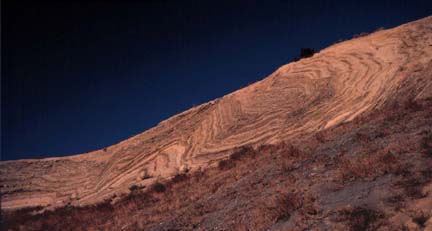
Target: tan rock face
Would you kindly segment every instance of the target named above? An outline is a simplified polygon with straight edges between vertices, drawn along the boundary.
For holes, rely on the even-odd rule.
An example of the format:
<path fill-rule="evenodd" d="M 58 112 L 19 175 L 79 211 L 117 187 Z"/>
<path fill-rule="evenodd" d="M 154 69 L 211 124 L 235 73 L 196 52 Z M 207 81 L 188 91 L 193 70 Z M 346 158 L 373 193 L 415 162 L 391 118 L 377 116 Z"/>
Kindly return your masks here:
<path fill-rule="evenodd" d="M 218 99 L 196 107 L 163 121 L 157 126 L 131 138 L 102 150 L 74 156 L 33 160 L 5 161 L 0 163 L 0 183 L 2 195 L 2 209 L 13 209 L 41 205 L 59 206 L 69 203 L 79 205 L 95 203 L 119 193 L 126 192 L 131 185 L 147 185 L 159 178 L 167 178 L 179 172 L 206 167 L 230 154 L 233 148 L 246 145 L 254 146 L 269 143 L 275 143 L 310 134 L 352 120 L 360 114 L 380 107 L 390 99 L 399 94 L 404 81 L 415 78 L 418 83 L 412 89 L 413 97 L 426 98 L 431 96 L 432 78 L 423 78 L 420 74 L 432 68 L 432 16 L 418 21 L 334 45 L 309 58 L 283 66 L 263 80 Z"/>

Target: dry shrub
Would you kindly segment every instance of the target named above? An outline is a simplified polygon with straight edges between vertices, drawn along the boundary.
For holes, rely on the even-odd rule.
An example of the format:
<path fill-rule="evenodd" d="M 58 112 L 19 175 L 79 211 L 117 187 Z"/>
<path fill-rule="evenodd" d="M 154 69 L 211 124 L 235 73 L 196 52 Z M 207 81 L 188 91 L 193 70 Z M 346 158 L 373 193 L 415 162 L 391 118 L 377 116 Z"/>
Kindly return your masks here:
<path fill-rule="evenodd" d="M 271 203 L 269 208 L 276 220 L 276 222 L 283 220 L 288 220 L 291 216 L 294 211 L 302 207 L 303 203 L 303 199 L 299 193 L 285 193 L 287 194 L 283 194 L 275 196 L 271 199 L 270 203 Z"/>
<path fill-rule="evenodd" d="M 181 173 L 179 173 L 175 175 L 171 180 L 172 183 L 178 183 L 184 181 L 188 179 L 188 175 L 183 173 L 179 174 Z"/>
<path fill-rule="evenodd" d="M 407 197 L 412 198 L 422 198 L 423 196 L 421 190 L 423 183 L 417 178 L 413 176 L 411 176 L 409 177 L 399 181 L 397 184 L 399 186 L 403 189 Z"/>
<path fill-rule="evenodd" d="M 379 211 L 374 210 L 369 208 L 358 207 L 354 207 L 356 208 L 342 210 L 342 211 L 338 214 L 342 216 L 344 220 L 348 220 L 348 223 L 350 230 L 354 231 L 358 231 L 375 230 L 381 225 L 379 221 L 380 219 L 384 218 L 384 214 Z"/>
<path fill-rule="evenodd" d="M 129 188 L 130 191 L 136 191 L 140 189 L 140 187 L 139 186 L 134 184 L 135 185 L 131 185 Z"/>
<path fill-rule="evenodd" d="M 424 213 L 420 213 L 416 215 L 413 219 L 413 221 L 421 227 L 424 228 L 427 221 L 429 217 Z"/>
<path fill-rule="evenodd" d="M 355 140 L 358 141 L 363 142 L 361 143 L 366 143 L 366 144 L 370 142 L 371 142 L 371 138 L 368 135 L 361 132 L 357 132 L 355 135 Z"/>
<path fill-rule="evenodd" d="M 388 152 L 384 154 L 382 153 L 376 157 L 375 161 L 375 166 L 377 169 L 377 173 L 383 175 L 383 174 L 394 173 L 398 173 L 398 172 L 403 170 L 405 167 L 397 157 L 396 155 L 390 152 Z"/>
<path fill-rule="evenodd" d="M 404 207 L 405 199 L 402 195 L 397 194 L 392 196 L 391 196 L 385 199 L 385 202 L 390 204 L 394 207 L 396 211 L 398 211 Z"/>
<path fill-rule="evenodd" d="M 279 155 L 283 158 L 288 159 L 299 159 L 307 156 L 306 154 L 302 152 L 299 148 L 290 143 L 283 143 L 281 144 L 276 146 L 272 145 L 273 150 L 270 149 L 269 152 L 273 155 Z"/>
<path fill-rule="evenodd" d="M 285 144 L 283 149 L 287 151 L 283 153 L 285 153 L 292 157 L 296 157 L 297 158 L 301 156 L 303 156 L 304 153 L 301 150 L 295 146 L 291 144 Z"/>
<path fill-rule="evenodd" d="M 422 143 L 422 147 L 424 151 L 424 152 L 428 157 L 432 158 L 432 133 L 429 132 L 429 134 L 427 136 L 423 138 Z"/>
<path fill-rule="evenodd" d="M 354 39 L 357 38 L 364 37 L 370 34 L 366 32 L 362 32 L 358 34 L 354 34 L 352 38 Z"/>
<path fill-rule="evenodd" d="M 123 198 L 119 204 L 120 204 L 127 207 L 133 207 L 137 209 L 141 209 L 147 204 L 155 201 L 155 198 L 150 193 L 146 192 L 140 192 L 138 193 L 133 193 L 129 194 Z"/>
<path fill-rule="evenodd" d="M 239 160 L 248 157 L 252 157 L 252 158 L 256 156 L 256 152 L 253 148 L 249 146 L 245 146 L 238 149 L 231 155 L 230 154 L 230 159 L 233 160 Z"/>
<path fill-rule="evenodd" d="M 29 220 L 33 217 L 33 213 L 41 210 L 44 207 L 39 206 L 33 207 L 25 208 L 10 212 L 6 211 L 1 211 L 1 225 L 0 227 L 6 229 L 4 230 L 8 230 L 10 226 L 11 227 L 16 224 L 21 224 Z"/>
<path fill-rule="evenodd" d="M 142 180 L 149 179 L 153 177 L 147 173 L 147 170 L 141 177 Z"/>
<path fill-rule="evenodd" d="M 166 187 L 163 183 L 159 182 L 156 182 L 152 185 L 151 190 L 152 191 L 158 193 L 162 193 L 166 191 Z"/>
<path fill-rule="evenodd" d="M 320 132 L 315 133 L 315 138 L 318 142 L 323 143 L 327 142 L 326 141 L 326 138 L 324 132 L 322 131 L 318 131 Z"/>
<path fill-rule="evenodd" d="M 352 180 L 357 178 L 370 179 L 387 174 L 392 173 L 396 173 L 400 172 L 403 168 L 401 163 L 396 156 L 389 151 L 383 150 L 378 152 L 362 156 L 353 160 L 343 157 L 340 158 L 338 163 L 340 172 L 343 180 Z"/>
<path fill-rule="evenodd" d="M 378 32 L 384 30 L 386 28 L 382 27 L 377 28 L 374 32 Z"/>
<path fill-rule="evenodd" d="M 67 206 L 55 209 L 54 211 L 46 211 L 40 214 L 33 215 L 29 214 L 20 214 L 26 216 L 26 220 L 23 220 L 22 223 L 13 223 L 17 221 L 9 221 L 2 226 L 7 230 L 10 229 L 15 230 L 17 225 L 25 223 L 30 224 L 31 230 L 83 230 L 88 229 L 88 226 L 98 226 L 106 223 L 110 220 L 113 209 L 112 205 L 104 202 L 96 205 L 81 207 Z"/>
<path fill-rule="evenodd" d="M 340 172 L 343 180 L 353 180 L 357 178 L 366 178 L 370 177 L 372 174 L 372 172 L 368 170 L 370 169 L 370 164 L 372 164 L 373 163 L 371 159 L 367 158 L 354 161 L 352 161 L 346 158 L 342 157 L 341 157 L 338 163 Z"/>
<path fill-rule="evenodd" d="M 218 166 L 219 169 L 222 170 L 228 170 L 232 168 L 236 165 L 234 160 L 230 159 L 225 159 L 227 160 L 223 160 L 219 161 Z"/>
<path fill-rule="evenodd" d="M 422 109 L 423 107 L 420 103 L 414 100 L 409 100 L 404 103 L 405 108 L 411 111 L 418 111 Z"/>
<path fill-rule="evenodd" d="M 315 49 L 311 48 L 302 48 L 301 47 L 299 56 L 295 57 L 294 57 L 293 61 L 295 62 L 300 60 L 301 59 L 311 57 L 316 53 Z"/>
<path fill-rule="evenodd" d="M 203 170 L 199 169 L 197 170 L 192 173 L 191 174 L 191 179 L 195 180 L 197 182 L 201 180 L 201 179 L 206 177 L 206 173 Z"/>
<path fill-rule="evenodd" d="M 257 148 L 257 153 L 260 153 L 260 155 L 276 155 L 280 153 L 282 153 L 280 152 L 286 148 L 284 148 L 285 144 L 283 143 L 277 146 L 273 145 L 262 145 Z"/>
<path fill-rule="evenodd" d="M 303 160 L 309 158 L 310 156 L 306 153 L 300 150 L 300 149 L 293 145 L 289 143 L 283 143 L 280 147 L 279 152 L 281 159 L 281 160 L 277 162 L 280 163 L 283 172 L 288 173 L 292 171 L 296 168 L 296 163 L 297 163 L 301 160 Z"/>
<path fill-rule="evenodd" d="M 277 164 L 281 167 L 284 172 L 289 172 L 294 169 L 294 164 L 298 162 L 299 160 L 304 159 L 310 157 L 303 152 L 298 148 L 290 143 L 281 143 L 277 145 L 263 145 L 257 148 L 256 152 L 263 156 L 267 156 L 269 155 L 273 157 L 273 159 L 278 159 Z"/>
<path fill-rule="evenodd" d="M 220 170 L 227 170 L 232 168 L 236 166 L 236 163 L 234 162 L 247 158 L 255 158 L 257 154 L 257 150 L 256 152 L 252 147 L 248 146 L 244 146 L 244 147 L 237 148 L 229 157 L 230 158 L 219 161 L 218 166 Z"/>

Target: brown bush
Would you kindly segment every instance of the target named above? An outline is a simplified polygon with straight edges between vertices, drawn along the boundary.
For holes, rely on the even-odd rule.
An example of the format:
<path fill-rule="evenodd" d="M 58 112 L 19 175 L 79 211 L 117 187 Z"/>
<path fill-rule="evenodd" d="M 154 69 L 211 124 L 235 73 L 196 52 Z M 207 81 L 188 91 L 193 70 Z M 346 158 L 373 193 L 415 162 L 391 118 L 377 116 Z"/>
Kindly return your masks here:
<path fill-rule="evenodd" d="M 143 180 L 152 178 L 153 177 L 146 172 L 142 175 L 141 179 Z"/>
<path fill-rule="evenodd" d="M 188 175 L 183 173 L 179 174 L 176 174 L 171 180 L 172 183 L 178 183 L 186 180 L 187 178 L 188 180 Z"/>
<path fill-rule="evenodd" d="M 140 189 L 140 187 L 139 186 L 134 184 L 135 185 L 131 185 L 129 188 L 130 191 L 135 191 Z"/>
<path fill-rule="evenodd" d="M 255 157 L 256 153 L 256 152 L 252 147 L 246 146 L 247 147 L 243 147 L 237 150 L 232 154 L 230 155 L 230 159 L 233 160 L 239 160 L 246 157 Z"/>
<path fill-rule="evenodd" d="M 236 149 L 231 155 L 230 155 L 228 159 L 226 159 L 219 161 L 218 166 L 219 169 L 222 170 L 227 170 L 232 168 L 236 166 L 236 163 L 234 162 L 247 158 L 255 158 L 257 154 L 257 150 L 256 152 L 252 147 L 247 146 Z"/>
<path fill-rule="evenodd" d="M 16 210 L 18 211 L 9 212 L 5 211 L 1 211 L 1 227 L 7 230 L 11 227 L 16 224 L 20 224 L 32 219 L 32 213 L 40 210 L 44 208 L 40 206 L 35 206 L 37 207 L 32 207 Z"/>
<path fill-rule="evenodd" d="M 374 153 L 370 153 L 354 159 L 355 160 L 351 160 L 345 157 L 340 157 L 338 161 L 339 171 L 343 180 L 353 180 L 358 178 L 367 179 L 373 179 L 376 177 L 392 173 L 397 173 L 401 172 L 405 168 L 395 155 L 386 149 Z"/>
<path fill-rule="evenodd" d="M 377 28 L 374 32 L 378 32 L 384 30 L 386 28 L 382 27 Z"/>
<path fill-rule="evenodd" d="M 430 133 L 425 137 L 423 138 L 422 143 L 422 147 L 424 151 L 424 152 L 427 156 L 432 158 L 432 133 L 428 132 Z"/>
<path fill-rule="evenodd" d="M 391 196 L 385 199 L 385 202 L 390 204 L 398 211 L 402 208 L 404 207 L 405 198 L 401 195 L 398 194 Z"/>
<path fill-rule="evenodd" d="M 425 223 L 426 223 L 429 217 L 424 214 L 425 213 L 420 213 L 416 215 L 413 219 L 413 221 L 421 227 L 423 228 L 425 227 Z"/>
<path fill-rule="evenodd" d="M 399 186 L 403 189 L 407 197 L 408 196 L 410 198 L 422 198 L 423 196 L 422 192 L 421 191 L 422 185 L 423 185 L 421 181 L 414 176 L 409 176 L 409 177 L 399 181 L 397 184 Z"/>
<path fill-rule="evenodd" d="M 286 193 L 288 194 L 283 194 L 275 197 L 273 200 L 273 205 L 271 209 L 275 212 L 276 217 L 276 221 L 284 220 L 288 220 L 293 212 L 303 206 L 303 199 L 300 194 L 294 193 Z"/>
<path fill-rule="evenodd" d="M 354 39 L 357 38 L 364 37 L 370 34 L 366 32 L 362 32 L 358 34 L 354 34 L 352 38 Z"/>
<path fill-rule="evenodd" d="M 315 133 L 315 136 L 316 140 L 320 142 L 321 143 L 327 142 L 326 141 L 326 139 L 324 134 L 321 130 L 320 132 Z"/>
<path fill-rule="evenodd" d="M 159 182 L 155 182 L 152 186 L 152 191 L 156 192 L 157 193 L 162 193 L 166 191 L 166 186 L 163 184 Z"/>
<path fill-rule="evenodd" d="M 407 101 L 406 101 L 404 106 L 405 106 L 406 109 L 413 111 L 417 111 L 421 110 L 423 106 L 418 102 L 414 100 L 409 100 Z"/>
<path fill-rule="evenodd" d="M 228 170 L 232 168 L 236 165 L 234 160 L 230 159 L 225 159 L 227 160 L 223 160 L 219 161 L 218 166 L 219 169 L 222 170 Z"/>
<path fill-rule="evenodd" d="M 356 208 L 343 210 L 340 213 L 344 219 L 348 220 L 348 224 L 351 231 L 357 231 L 374 230 L 380 226 L 379 220 L 383 218 L 384 216 L 381 212 L 368 208 L 358 207 L 354 207 Z"/>

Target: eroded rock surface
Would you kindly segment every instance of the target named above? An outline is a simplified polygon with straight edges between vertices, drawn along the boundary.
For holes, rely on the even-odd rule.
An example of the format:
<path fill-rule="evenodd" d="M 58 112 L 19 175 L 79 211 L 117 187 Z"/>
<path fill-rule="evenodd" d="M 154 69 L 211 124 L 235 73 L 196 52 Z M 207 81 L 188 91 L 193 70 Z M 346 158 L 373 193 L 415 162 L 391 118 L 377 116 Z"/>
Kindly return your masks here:
<path fill-rule="evenodd" d="M 232 154 L 234 149 L 248 145 L 254 147 L 297 139 L 350 122 L 361 115 L 381 108 L 395 99 L 406 100 L 424 100 L 432 97 L 432 17 L 429 17 L 388 30 L 384 30 L 362 37 L 336 44 L 319 52 L 312 57 L 285 65 L 263 80 L 218 99 L 193 108 L 163 121 L 157 126 L 131 138 L 102 150 L 74 156 L 34 160 L 0 161 L 0 182 L 2 197 L 1 209 L 7 210 L 38 206 L 59 207 L 67 204 L 76 205 L 87 205 L 97 203 L 114 196 L 129 192 L 132 185 L 142 187 L 150 185 L 156 181 L 169 178 L 180 172 L 193 172 L 199 169 L 205 169 Z"/>

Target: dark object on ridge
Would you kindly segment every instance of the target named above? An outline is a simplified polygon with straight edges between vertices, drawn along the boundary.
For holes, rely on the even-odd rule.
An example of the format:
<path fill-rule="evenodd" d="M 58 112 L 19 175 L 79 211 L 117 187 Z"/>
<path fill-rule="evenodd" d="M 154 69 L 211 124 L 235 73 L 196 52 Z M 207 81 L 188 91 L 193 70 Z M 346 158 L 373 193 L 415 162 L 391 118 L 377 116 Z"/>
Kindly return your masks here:
<path fill-rule="evenodd" d="M 301 48 L 300 53 L 300 55 L 299 56 L 294 58 L 294 61 L 298 61 L 303 58 L 313 57 L 312 56 L 314 55 L 315 51 L 313 48 Z"/>

